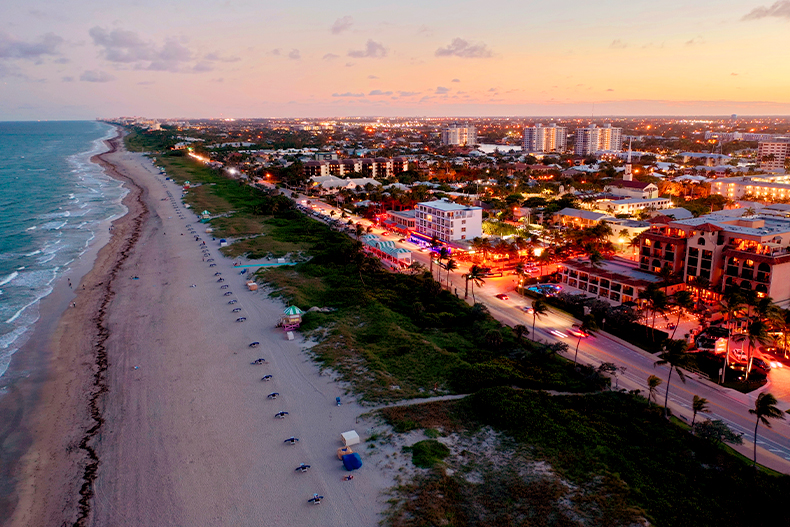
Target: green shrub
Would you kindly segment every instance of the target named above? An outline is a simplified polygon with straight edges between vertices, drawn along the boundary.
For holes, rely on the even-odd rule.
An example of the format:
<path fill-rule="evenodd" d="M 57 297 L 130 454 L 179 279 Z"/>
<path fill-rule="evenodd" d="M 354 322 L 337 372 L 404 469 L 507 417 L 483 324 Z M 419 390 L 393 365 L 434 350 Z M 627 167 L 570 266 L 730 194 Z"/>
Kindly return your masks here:
<path fill-rule="evenodd" d="M 404 451 L 412 453 L 412 461 L 415 466 L 422 468 L 431 468 L 437 463 L 441 461 L 450 454 L 449 448 L 443 444 L 433 439 L 420 441 L 409 447 L 404 447 Z"/>

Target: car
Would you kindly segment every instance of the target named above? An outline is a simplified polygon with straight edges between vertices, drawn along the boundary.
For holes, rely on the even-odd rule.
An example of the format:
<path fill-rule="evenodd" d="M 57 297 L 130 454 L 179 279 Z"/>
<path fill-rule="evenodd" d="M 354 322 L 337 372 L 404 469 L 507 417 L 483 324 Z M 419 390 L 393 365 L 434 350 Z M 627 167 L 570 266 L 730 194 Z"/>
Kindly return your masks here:
<path fill-rule="evenodd" d="M 527 314 L 531 315 L 534 314 L 534 309 L 530 306 L 520 306 L 519 309 L 520 309 Z"/>
<path fill-rule="evenodd" d="M 509 296 L 507 294 L 501 293 L 496 295 L 495 296 L 495 297 L 501 300 L 509 300 Z"/>
<path fill-rule="evenodd" d="M 573 325 L 568 331 L 569 333 L 574 336 L 583 338 L 591 336 L 587 332 L 583 331 L 579 326 Z"/>
<path fill-rule="evenodd" d="M 402 238 L 398 239 L 399 244 L 400 243 L 402 243 L 406 242 L 406 238 Z"/>

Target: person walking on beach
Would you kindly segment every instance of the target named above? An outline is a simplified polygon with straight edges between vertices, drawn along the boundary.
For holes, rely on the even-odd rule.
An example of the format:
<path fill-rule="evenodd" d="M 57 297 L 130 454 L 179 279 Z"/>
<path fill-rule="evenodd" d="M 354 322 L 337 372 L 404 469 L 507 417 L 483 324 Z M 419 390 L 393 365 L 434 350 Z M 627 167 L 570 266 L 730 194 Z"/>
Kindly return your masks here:
<path fill-rule="evenodd" d="M 353 479 L 355 477 L 352 475 L 348 475 L 343 478 L 344 481 L 349 481 Z"/>
<path fill-rule="evenodd" d="M 67 278 L 68 285 L 71 290 L 72 288 L 72 284 L 70 280 L 70 279 Z"/>

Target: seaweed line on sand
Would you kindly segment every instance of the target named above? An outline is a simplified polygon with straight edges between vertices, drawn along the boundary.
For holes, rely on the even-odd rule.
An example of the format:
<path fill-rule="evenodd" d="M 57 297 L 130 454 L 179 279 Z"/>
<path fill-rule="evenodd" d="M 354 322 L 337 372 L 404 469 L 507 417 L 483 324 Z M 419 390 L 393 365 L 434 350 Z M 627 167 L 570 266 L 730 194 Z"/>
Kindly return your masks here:
<path fill-rule="evenodd" d="M 108 141 L 111 149 L 107 152 L 94 157 L 101 162 L 108 174 L 117 179 L 121 179 L 129 185 L 130 191 L 136 194 L 134 198 L 140 210 L 132 220 L 131 234 L 124 242 L 104 283 L 104 290 L 100 306 L 96 315 L 92 320 L 95 328 L 95 370 L 88 408 L 93 425 L 87 429 L 79 444 L 79 448 L 85 451 L 88 461 L 85 466 L 82 477 L 83 482 L 79 492 L 79 513 L 72 527 L 85 527 L 91 511 L 91 500 L 94 494 L 93 484 L 97 476 L 99 460 L 96 450 L 89 442 L 98 434 L 104 422 L 100 406 L 101 396 L 108 391 L 106 372 L 108 365 L 108 357 L 105 343 L 109 337 L 109 331 L 106 324 L 107 309 L 114 296 L 113 285 L 120 268 L 128 258 L 141 235 L 143 222 L 150 212 L 142 199 L 143 189 L 126 176 L 120 173 L 116 166 L 105 159 L 104 156 L 119 151 L 118 145 L 122 138 L 122 133 Z"/>

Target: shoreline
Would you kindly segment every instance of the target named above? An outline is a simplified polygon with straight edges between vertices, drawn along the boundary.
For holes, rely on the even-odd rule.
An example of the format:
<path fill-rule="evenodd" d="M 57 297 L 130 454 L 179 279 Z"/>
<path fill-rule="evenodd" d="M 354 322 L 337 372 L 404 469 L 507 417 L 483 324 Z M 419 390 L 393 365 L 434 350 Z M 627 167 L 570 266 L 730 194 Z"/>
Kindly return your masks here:
<path fill-rule="evenodd" d="M 116 137 L 103 140 L 108 149 L 91 157 L 90 161 L 101 166 L 107 176 L 122 182 L 128 191 L 121 202 L 127 213 L 112 221 L 113 231 L 109 236 L 100 230 L 95 243 L 95 258 L 86 258 L 59 280 L 58 290 L 42 302 L 41 317 L 30 339 L 16 355 L 11 368 L 24 378 L 12 384 L 10 391 L 0 402 L 0 413 L 13 416 L 12 423 L 0 433 L 0 444 L 3 448 L 3 477 L 7 484 L 0 502 L 0 518 L 7 518 L 6 525 L 30 525 L 61 524 L 63 518 L 72 518 L 74 523 L 86 513 L 92 487 L 83 480 L 95 471 L 91 439 L 102 427 L 98 407 L 106 364 L 106 353 L 97 347 L 105 338 L 102 328 L 107 303 L 111 300 L 114 274 L 137 239 L 134 234 L 140 227 L 148 210 L 139 198 L 144 191 L 104 158 L 120 149 L 123 131 L 117 128 Z M 73 291 L 64 288 L 65 278 L 78 275 L 80 271 L 86 271 Z M 67 307 L 74 300 L 77 307 Z"/>

